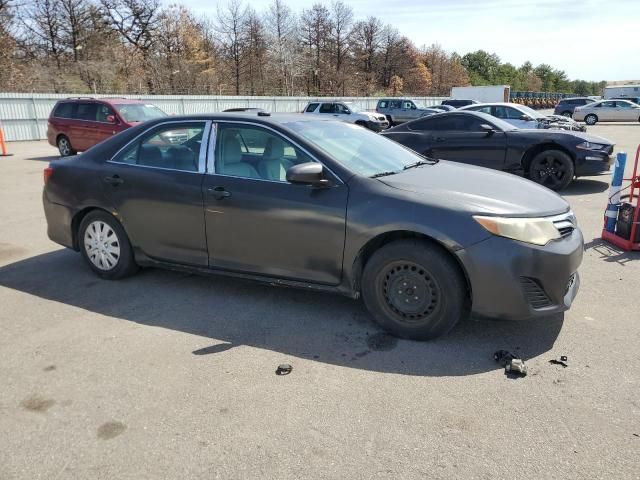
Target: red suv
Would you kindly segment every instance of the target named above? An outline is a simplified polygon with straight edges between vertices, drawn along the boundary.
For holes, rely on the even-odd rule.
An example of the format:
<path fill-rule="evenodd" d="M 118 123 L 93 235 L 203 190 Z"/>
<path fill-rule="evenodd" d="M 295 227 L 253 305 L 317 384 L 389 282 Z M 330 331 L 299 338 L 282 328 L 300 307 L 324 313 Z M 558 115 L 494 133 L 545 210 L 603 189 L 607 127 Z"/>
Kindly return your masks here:
<path fill-rule="evenodd" d="M 69 98 L 56 103 L 49 117 L 47 135 L 50 145 L 58 147 L 61 156 L 73 155 L 79 151 L 84 151 L 96 144 L 126 129 L 145 121 L 165 116 L 164 112 L 156 106 L 139 100 L 106 98 L 99 99 L 87 98 Z"/>

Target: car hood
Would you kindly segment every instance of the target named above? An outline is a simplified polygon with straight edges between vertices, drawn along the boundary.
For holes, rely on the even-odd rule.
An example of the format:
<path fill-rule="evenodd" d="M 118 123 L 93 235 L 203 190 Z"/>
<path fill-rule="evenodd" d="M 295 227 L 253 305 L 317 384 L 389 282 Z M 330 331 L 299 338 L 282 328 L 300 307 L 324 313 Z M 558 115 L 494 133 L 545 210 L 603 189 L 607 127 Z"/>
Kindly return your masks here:
<path fill-rule="evenodd" d="M 489 169 L 440 160 L 437 164 L 420 166 L 397 174 L 378 178 L 380 181 L 390 187 L 418 194 L 423 202 L 459 211 L 463 210 L 473 214 L 481 214 L 523 217 L 533 217 L 557 215 L 569 211 L 569 205 L 564 199 L 554 192 L 533 182 L 514 175 Z"/>
<path fill-rule="evenodd" d="M 536 135 L 536 136 L 547 135 L 561 135 L 565 138 L 571 137 L 575 138 L 577 142 L 584 141 L 608 145 L 613 145 L 615 143 L 605 138 L 590 134 L 585 132 L 564 130 L 540 129 L 515 129 L 510 131 L 507 133 L 519 132 Z"/>

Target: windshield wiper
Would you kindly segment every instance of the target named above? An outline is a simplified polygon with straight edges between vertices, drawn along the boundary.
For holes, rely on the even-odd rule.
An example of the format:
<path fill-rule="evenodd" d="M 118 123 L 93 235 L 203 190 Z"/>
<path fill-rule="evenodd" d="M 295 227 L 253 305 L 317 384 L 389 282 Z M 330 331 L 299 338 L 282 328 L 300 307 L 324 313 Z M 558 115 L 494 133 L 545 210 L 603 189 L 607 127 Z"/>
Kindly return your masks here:
<path fill-rule="evenodd" d="M 419 160 L 413 163 L 405 165 L 402 170 L 405 170 L 425 165 L 432 165 L 437 164 L 439 160 L 435 158 L 425 157 L 425 160 Z"/>
<path fill-rule="evenodd" d="M 371 175 L 370 178 L 377 178 L 392 175 L 393 175 L 399 172 L 393 171 L 384 171 L 386 172 L 381 172 Z"/>

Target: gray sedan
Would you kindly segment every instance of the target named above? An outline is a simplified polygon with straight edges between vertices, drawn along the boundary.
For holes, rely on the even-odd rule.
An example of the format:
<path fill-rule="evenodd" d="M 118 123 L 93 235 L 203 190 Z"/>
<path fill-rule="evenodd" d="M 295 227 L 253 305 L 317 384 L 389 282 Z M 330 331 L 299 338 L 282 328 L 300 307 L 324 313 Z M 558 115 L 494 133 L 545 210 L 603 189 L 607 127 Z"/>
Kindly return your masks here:
<path fill-rule="evenodd" d="M 640 105 L 627 100 L 602 100 L 587 105 L 575 108 L 573 115 L 573 119 L 577 121 L 583 121 L 588 125 L 594 125 L 600 121 L 623 122 L 640 121 Z"/>

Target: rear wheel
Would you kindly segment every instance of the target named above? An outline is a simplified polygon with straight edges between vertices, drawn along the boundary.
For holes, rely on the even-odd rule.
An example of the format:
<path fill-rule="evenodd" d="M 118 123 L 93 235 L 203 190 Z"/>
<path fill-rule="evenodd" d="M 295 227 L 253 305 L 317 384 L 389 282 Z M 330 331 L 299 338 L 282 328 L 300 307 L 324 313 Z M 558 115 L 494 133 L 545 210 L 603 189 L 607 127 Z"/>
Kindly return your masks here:
<path fill-rule="evenodd" d="M 573 162 L 567 153 L 557 150 L 545 150 L 534 157 L 529 167 L 529 178 L 533 181 L 556 191 L 561 190 L 568 186 L 573 179 L 575 171 Z"/>
<path fill-rule="evenodd" d="M 587 125 L 594 125 L 597 123 L 598 119 L 598 117 L 597 116 L 593 114 L 590 114 L 586 116 L 584 120 Z"/>
<path fill-rule="evenodd" d="M 78 231 L 78 241 L 82 255 L 92 270 L 99 276 L 105 279 L 119 279 L 135 273 L 138 267 L 134 260 L 133 253 L 128 237 L 119 222 L 106 212 L 98 211 L 92 211 L 83 218 Z"/>
<path fill-rule="evenodd" d="M 386 245 L 374 253 L 365 266 L 362 279 L 362 290 L 364 303 L 378 324 L 394 335 L 405 338 L 420 340 L 433 339 L 448 332 L 468 313 L 465 281 L 453 259 L 436 246 L 419 240 L 399 240 Z"/>
<path fill-rule="evenodd" d="M 572 112 L 570 111 L 565 111 L 560 114 L 565 117 L 572 118 Z"/>
<path fill-rule="evenodd" d="M 72 147 L 69 138 L 63 135 L 62 135 L 57 139 L 57 145 L 59 152 L 62 157 L 73 155 L 77 153 Z"/>

